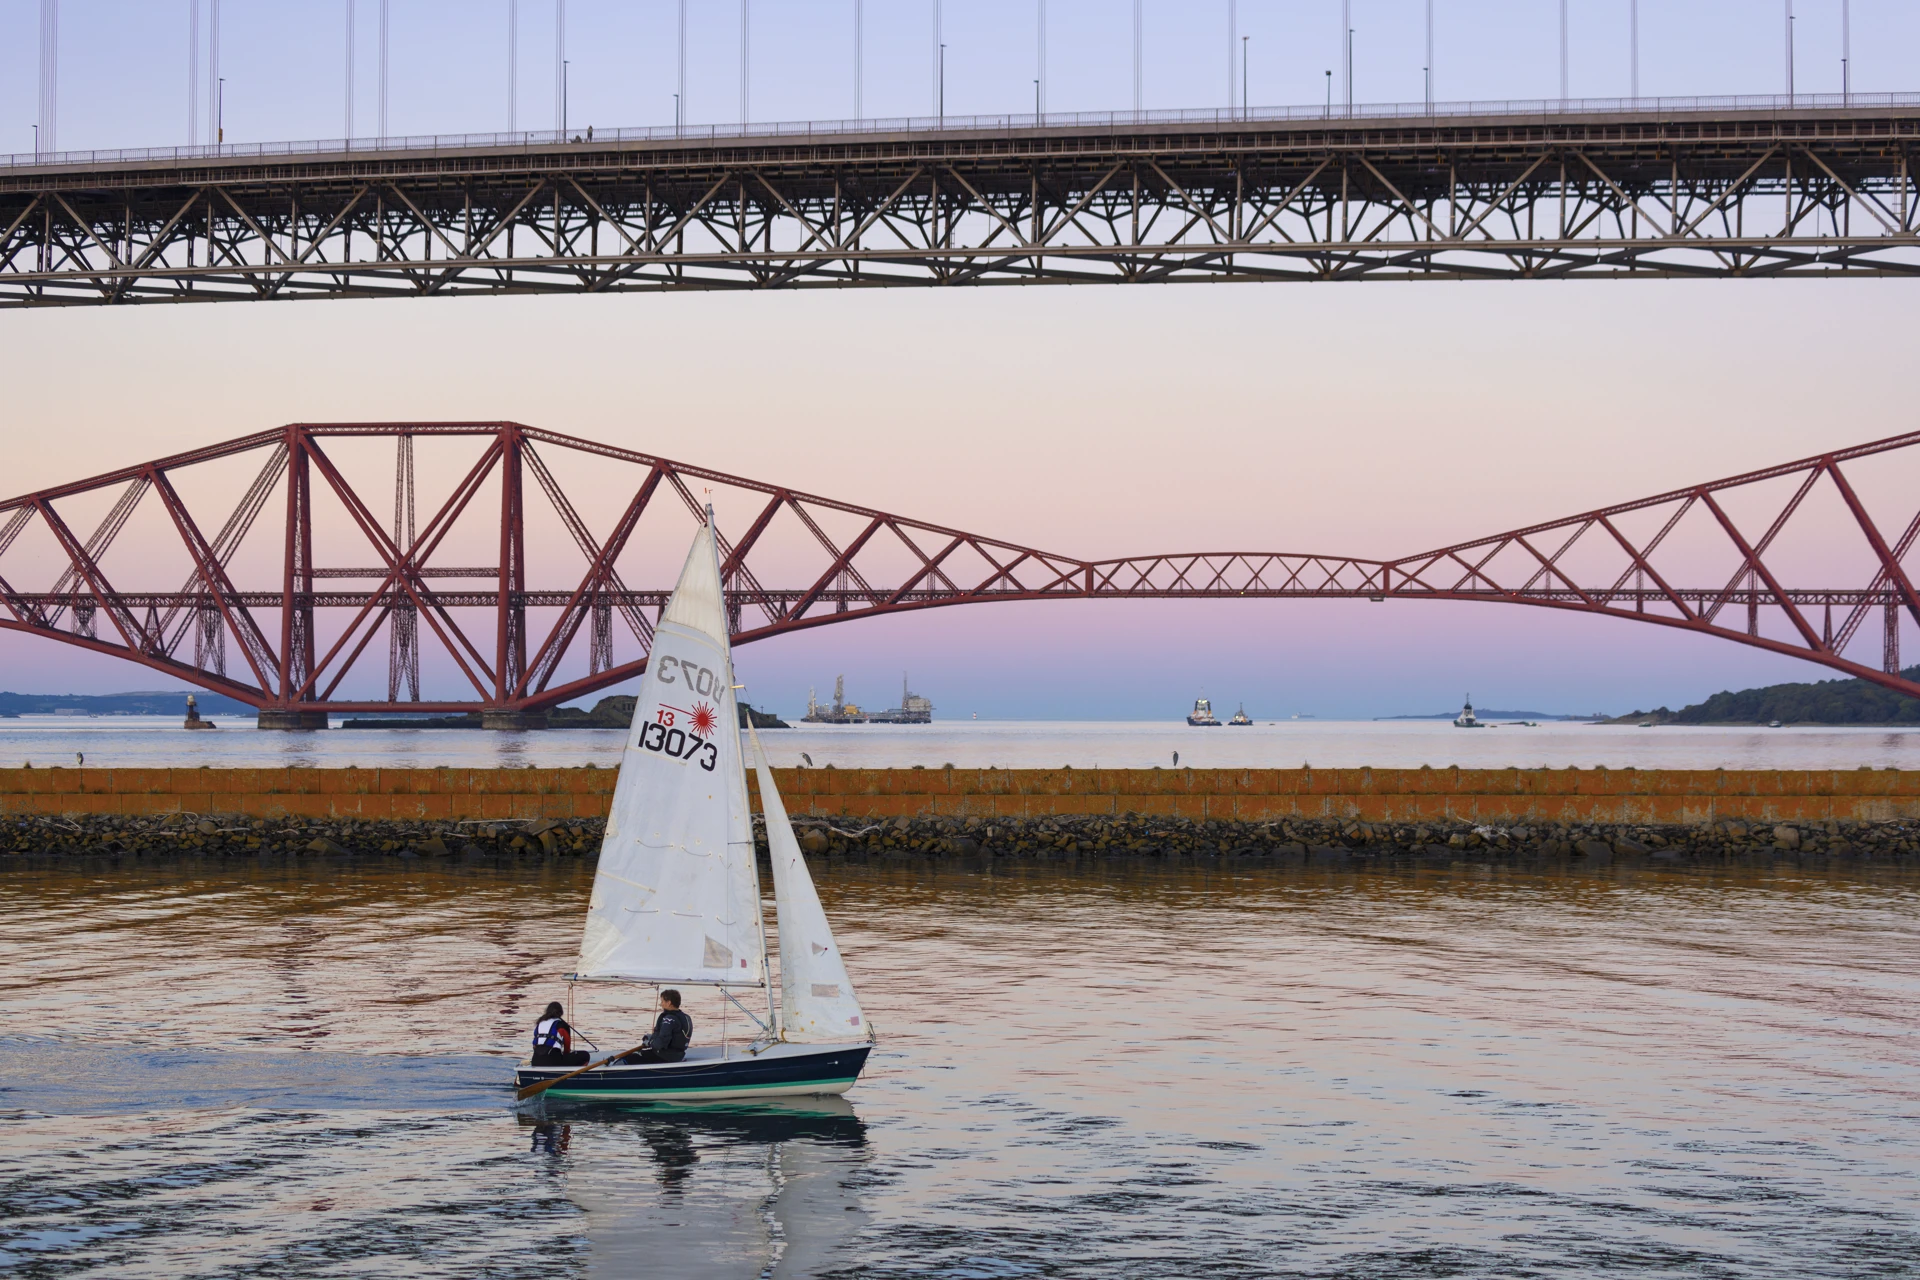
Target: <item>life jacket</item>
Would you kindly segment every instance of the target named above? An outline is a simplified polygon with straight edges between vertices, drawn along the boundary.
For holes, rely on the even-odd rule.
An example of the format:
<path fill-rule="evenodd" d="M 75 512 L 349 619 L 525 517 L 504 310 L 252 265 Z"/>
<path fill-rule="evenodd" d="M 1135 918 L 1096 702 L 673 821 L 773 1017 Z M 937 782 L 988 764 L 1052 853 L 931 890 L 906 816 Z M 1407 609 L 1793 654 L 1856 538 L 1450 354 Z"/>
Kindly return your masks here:
<path fill-rule="evenodd" d="M 542 1049 L 547 1049 L 562 1052 L 570 1051 L 571 1029 L 562 1019 L 542 1019 L 536 1025 L 533 1037 L 533 1047 L 536 1052 Z"/>
<path fill-rule="evenodd" d="M 653 1042 L 651 1047 L 662 1056 L 683 1054 L 690 1044 L 693 1028 L 691 1017 L 680 1010 L 663 1011 L 656 1022 L 655 1034 L 650 1038 Z"/>

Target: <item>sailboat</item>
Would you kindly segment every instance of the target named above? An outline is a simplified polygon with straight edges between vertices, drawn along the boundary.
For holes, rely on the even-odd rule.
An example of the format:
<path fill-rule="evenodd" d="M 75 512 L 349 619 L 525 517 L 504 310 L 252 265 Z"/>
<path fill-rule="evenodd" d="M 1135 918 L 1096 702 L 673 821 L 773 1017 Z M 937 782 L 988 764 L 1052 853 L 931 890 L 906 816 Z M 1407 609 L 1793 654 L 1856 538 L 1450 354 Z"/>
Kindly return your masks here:
<path fill-rule="evenodd" d="M 758 1026 L 758 1036 L 747 1046 L 694 1044 L 676 1063 L 622 1064 L 607 1058 L 583 1070 L 520 1063 L 515 1080 L 522 1090 L 554 1080 L 546 1092 L 556 1097 L 637 1100 L 713 1100 L 844 1093 L 858 1079 L 874 1043 L 756 734 L 752 738 L 773 871 L 781 967 L 777 994 L 770 971 L 718 555 L 710 507 L 657 629 L 616 782 L 575 974 L 568 981 L 715 987 Z M 755 991 L 767 994 L 764 1021 L 737 998 Z"/>

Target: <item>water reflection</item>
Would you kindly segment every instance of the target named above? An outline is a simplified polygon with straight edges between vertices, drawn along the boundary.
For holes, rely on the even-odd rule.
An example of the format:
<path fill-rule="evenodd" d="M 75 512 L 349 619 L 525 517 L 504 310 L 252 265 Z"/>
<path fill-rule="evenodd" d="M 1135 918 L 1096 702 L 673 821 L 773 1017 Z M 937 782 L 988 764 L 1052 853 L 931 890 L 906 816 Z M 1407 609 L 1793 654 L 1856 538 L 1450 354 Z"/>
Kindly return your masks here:
<path fill-rule="evenodd" d="M 520 1115 L 520 1124 L 531 1132 L 531 1150 L 566 1171 L 567 1195 L 586 1212 L 590 1275 L 627 1278 L 639 1273 L 721 1277 L 811 1277 L 845 1264 L 850 1246 L 870 1220 L 860 1194 L 870 1153 L 866 1126 L 845 1098 L 822 1098 L 706 1107 L 626 1107 L 547 1101 Z"/>
<path fill-rule="evenodd" d="M 531 1152 L 536 1155 L 565 1155 L 571 1136 L 571 1128 L 569 1124 L 523 1117 L 532 1127 Z"/>

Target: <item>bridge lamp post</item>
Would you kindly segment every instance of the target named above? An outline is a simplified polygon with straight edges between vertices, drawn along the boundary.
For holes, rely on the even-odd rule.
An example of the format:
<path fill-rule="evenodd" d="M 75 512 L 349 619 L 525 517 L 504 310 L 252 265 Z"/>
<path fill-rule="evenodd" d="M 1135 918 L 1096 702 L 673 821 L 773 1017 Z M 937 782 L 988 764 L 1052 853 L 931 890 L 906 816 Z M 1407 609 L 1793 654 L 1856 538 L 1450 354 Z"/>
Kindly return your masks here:
<path fill-rule="evenodd" d="M 1332 73 L 1331 69 L 1327 69 L 1324 74 L 1326 79 L 1326 103 L 1325 116 L 1330 119 L 1331 115 L 1331 79 Z"/>
<path fill-rule="evenodd" d="M 1047 67 L 1046 41 L 1047 23 L 1046 5 L 1045 0 L 1036 0 L 1036 69 L 1038 76 L 1036 83 L 1036 121 L 1044 110 L 1044 83 Z"/>
<path fill-rule="evenodd" d="M 1247 75 L 1248 57 L 1248 44 L 1251 37 L 1242 35 L 1241 40 L 1242 44 L 1241 89 L 1242 101 L 1241 105 L 1243 121 L 1249 119 Z"/>
<path fill-rule="evenodd" d="M 681 96 L 678 92 L 672 95 L 674 100 L 674 120 L 676 137 L 679 136 L 681 128 Z"/>
<path fill-rule="evenodd" d="M 1570 98 L 1569 67 L 1569 21 L 1568 0 L 1560 0 L 1559 13 L 1559 75 L 1560 99 L 1563 104 Z"/>
<path fill-rule="evenodd" d="M 1629 9 L 1630 81 L 1630 96 L 1637 102 L 1640 96 L 1639 53 L 1639 0 L 1630 0 Z"/>
<path fill-rule="evenodd" d="M 947 45 L 943 42 L 939 47 L 937 104 L 938 116 L 942 126 L 944 123 L 944 64 Z"/>
<path fill-rule="evenodd" d="M 1239 39 L 1238 28 L 1238 7 L 1237 0 L 1228 0 L 1227 9 L 1228 60 L 1227 65 L 1227 106 L 1230 112 L 1235 106 L 1236 89 L 1235 82 L 1235 69 L 1232 56 L 1234 43 Z M 1241 79 L 1244 80 L 1244 59 L 1241 70 Z"/>
<path fill-rule="evenodd" d="M 570 60 L 562 59 L 562 106 L 561 125 L 562 141 L 564 141 L 568 130 L 570 88 Z"/>
<path fill-rule="evenodd" d="M 224 145 L 224 77 L 220 77 L 217 82 L 216 107 L 217 145 Z"/>
<path fill-rule="evenodd" d="M 1785 0 L 1786 18 L 1786 72 L 1787 94 L 1791 107 L 1795 92 L 1795 16 L 1793 9 L 1792 0 Z"/>

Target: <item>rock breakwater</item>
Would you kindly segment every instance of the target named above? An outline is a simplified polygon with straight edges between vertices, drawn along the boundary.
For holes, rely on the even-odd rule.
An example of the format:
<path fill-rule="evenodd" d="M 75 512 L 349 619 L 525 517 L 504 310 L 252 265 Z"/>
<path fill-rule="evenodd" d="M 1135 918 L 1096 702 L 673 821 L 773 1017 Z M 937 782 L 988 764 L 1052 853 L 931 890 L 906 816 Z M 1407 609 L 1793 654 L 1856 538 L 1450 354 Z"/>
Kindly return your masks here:
<path fill-rule="evenodd" d="M 872 822 L 800 817 L 794 822 L 803 850 L 815 856 L 975 859 L 1140 858 L 1246 856 L 1329 865 L 1407 862 L 1704 862 L 1760 856 L 1873 861 L 1920 860 L 1920 821 L 1761 823 L 1727 820 L 1708 825 L 1383 823 L 1303 819 L 1257 822 L 1126 815 L 1117 817 L 957 818 L 901 816 Z M 148 817 L 113 815 L 0 817 L 0 847 L 16 855 L 386 856 L 435 859 L 596 858 L 605 826 L 601 818 L 446 822 L 345 818 L 234 818 L 183 813 Z"/>

